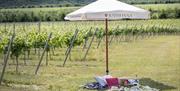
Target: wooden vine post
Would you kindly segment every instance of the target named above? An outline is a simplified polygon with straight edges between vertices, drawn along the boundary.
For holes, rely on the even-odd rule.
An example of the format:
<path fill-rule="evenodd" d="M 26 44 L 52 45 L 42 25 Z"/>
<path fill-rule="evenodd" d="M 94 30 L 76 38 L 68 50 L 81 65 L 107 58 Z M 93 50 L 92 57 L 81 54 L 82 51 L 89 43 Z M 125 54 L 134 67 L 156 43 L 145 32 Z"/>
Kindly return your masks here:
<path fill-rule="evenodd" d="M 37 74 L 39 69 L 42 62 L 42 60 L 46 51 L 48 47 L 48 42 L 49 42 L 52 35 L 52 33 L 50 33 L 48 37 L 45 45 L 44 48 L 43 52 L 40 58 L 40 60 L 35 71 L 35 74 Z"/>
<path fill-rule="evenodd" d="M 65 54 L 66 56 L 64 60 L 63 67 L 65 66 L 67 59 L 68 58 L 72 48 L 74 44 L 74 42 L 76 38 L 79 31 L 80 30 L 76 29 L 75 33 L 70 43 L 70 45 Z"/>
<path fill-rule="evenodd" d="M 98 30 L 98 29 L 97 27 L 93 35 L 89 45 L 87 50 L 86 51 L 86 52 L 82 60 L 82 61 L 85 60 L 88 53 L 91 47 L 92 43 L 94 40 L 96 33 Z"/>
<path fill-rule="evenodd" d="M 6 67 L 9 57 L 11 49 L 11 46 L 13 42 L 15 35 L 16 34 L 13 34 L 10 39 L 9 41 L 7 55 L 5 56 L 4 65 L 2 71 L 2 73 L 0 79 L 0 86 L 2 84 L 3 78 L 6 68 Z"/>

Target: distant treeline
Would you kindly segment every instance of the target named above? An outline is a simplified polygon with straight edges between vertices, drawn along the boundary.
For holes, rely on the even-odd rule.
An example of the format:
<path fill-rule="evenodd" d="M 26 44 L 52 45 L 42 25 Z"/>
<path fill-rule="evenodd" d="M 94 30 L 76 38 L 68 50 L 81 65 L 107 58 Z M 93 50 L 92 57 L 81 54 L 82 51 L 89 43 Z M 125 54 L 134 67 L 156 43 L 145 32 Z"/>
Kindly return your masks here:
<path fill-rule="evenodd" d="M 15 6 L 0 6 L 0 9 L 10 9 L 23 8 L 46 8 L 59 7 L 71 7 L 84 6 L 84 4 L 75 4 L 67 3 L 65 4 L 47 4 L 41 5 L 43 4 L 37 5 L 29 5 Z"/>
<path fill-rule="evenodd" d="M 42 21 L 60 21 L 64 20 L 64 18 L 66 14 L 66 12 L 61 12 L 51 11 L 53 12 L 49 11 L 42 11 L 38 12 L 30 11 L 0 11 L 0 22 L 27 22 Z"/>
<path fill-rule="evenodd" d="M 165 4 L 176 3 L 180 3 L 180 0 L 118 0 L 120 1 L 131 4 Z"/>
<path fill-rule="evenodd" d="M 27 22 L 42 21 L 63 21 L 66 14 L 73 11 L 74 10 L 78 8 L 74 7 L 71 7 L 67 8 L 63 7 L 61 8 L 35 8 L 27 9 L 29 8 L 25 9 L 3 9 L 1 10 L 0 8 L 0 22 Z"/>
<path fill-rule="evenodd" d="M 177 18 L 175 19 L 180 18 L 180 9 L 176 8 L 174 9 L 169 9 L 163 10 L 165 9 L 159 10 L 155 10 L 149 9 L 149 10 L 151 13 L 151 19 L 165 19 L 169 18 L 172 19 L 170 18 L 174 19 Z"/>
<path fill-rule="evenodd" d="M 65 7 L 80 6 L 85 5 L 92 2 L 97 1 L 95 0 L 0 0 L 0 8 L 32 8 L 47 7 Z M 180 3 L 180 0 L 118 0 L 120 1 L 131 4 L 161 4 L 176 3 Z"/>
<path fill-rule="evenodd" d="M 54 8 L 56 9 L 49 8 L 51 9 L 45 8 L 41 8 L 43 9 L 39 10 L 35 8 L 36 9 L 29 9 L 31 10 L 25 9 L 26 10 L 22 9 L 6 9 L 0 10 L 0 22 L 26 22 L 43 21 L 63 21 L 65 16 L 66 16 L 66 14 L 71 12 L 76 9 L 78 8 L 66 8 L 62 9 Z M 174 8 L 176 9 L 169 9 L 155 10 L 149 9 L 150 12 L 151 10 L 151 18 L 154 19 L 159 19 L 176 18 L 180 18 L 180 9 L 178 8 Z"/>

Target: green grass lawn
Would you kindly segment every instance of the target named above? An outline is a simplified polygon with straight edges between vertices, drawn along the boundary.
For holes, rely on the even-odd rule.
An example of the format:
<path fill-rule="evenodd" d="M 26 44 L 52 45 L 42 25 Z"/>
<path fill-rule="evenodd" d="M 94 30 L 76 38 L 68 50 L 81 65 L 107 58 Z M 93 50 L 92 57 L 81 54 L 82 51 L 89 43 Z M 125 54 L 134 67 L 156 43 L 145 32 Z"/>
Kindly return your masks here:
<path fill-rule="evenodd" d="M 163 91 L 179 91 L 180 89 L 180 47 L 180 36 L 170 36 L 166 35 L 168 36 L 163 36 L 155 37 L 148 39 L 141 40 L 134 42 L 121 42 L 119 43 L 113 42 L 109 49 L 109 53 L 110 75 L 117 77 L 134 77 L 137 75 L 140 80 L 141 84 L 160 89 Z M 79 48 L 74 49 L 71 57 L 72 59 L 71 61 L 67 60 L 67 65 L 64 67 L 61 66 L 63 62 L 64 56 L 63 54 L 65 50 L 63 49 L 56 49 L 55 54 L 57 56 L 52 56 L 52 60 L 49 61 L 49 65 L 45 67 L 45 60 L 43 60 L 43 64 L 40 69 L 38 75 L 34 75 L 35 68 L 37 68 L 33 65 L 38 63 L 38 60 L 30 60 L 28 62 L 28 66 L 23 66 L 23 60 L 21 60 L 21 65 L 19 68 L 19 73 L 15 73 L 15 65 L 8 65 L 3 86 L 0 86 L 0 91 L 36 91 L 34 90 L 43 91 L 86 91 L 85 89 L 81 89 L 80 86 L 88 82 L 95 81 L 93 76 L 101 75 L 105 75 L 105 47 L 103 43 L 98 50 L 95 45 L 98 43 L 93 43 L 93 46 L 88 55 L 86 61 L 80 61 L 84 54 L 84 53 L 81 49 L 77 50 Z M 10 60 L 9 63 L 12 64 L 12 60 Z M 2 69 L 2 65 L 0 65 L 0 69 Z M 1 60 L 2 63 L 2 57 Z"/>

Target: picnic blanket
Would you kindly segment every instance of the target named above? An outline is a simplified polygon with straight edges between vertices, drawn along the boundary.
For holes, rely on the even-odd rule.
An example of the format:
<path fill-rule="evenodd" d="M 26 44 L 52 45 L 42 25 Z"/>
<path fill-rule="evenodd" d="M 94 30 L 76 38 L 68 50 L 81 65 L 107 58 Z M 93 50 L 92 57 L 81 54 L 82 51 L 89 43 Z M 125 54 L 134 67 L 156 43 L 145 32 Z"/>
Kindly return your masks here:
<path fill-rule="evenodd" d="M 84 89 L 95 90 L 101 90 L 116 91 L 159 91 L 159 89 L 148 87 L 150 86 L 143 86 L 139 84 L 139 80 L 138 79 L 128 78 L 112 78 L 114 77 L 107 75 L 109 76 L 96 76 L 95 78 L 96 82 L 94 82 L 88 83 L 82 86 Z"/>
<path fill-rule="evenodd" d="M 108 88 L 107 87 L 103 87 L 97 82 L 91 82 L 93 83 L 88 83 L 82 87 L 85 89 L 94 90 L 101 90 L 116 91 L 159 91 L 159 89 L 148 87 L 150 86 L 143 86 L 141 85 L 137 86 L 127 87 L 121 86 L 120 88 L 114 87 L 112 87 L 112 88 L 108 90 Z"/>

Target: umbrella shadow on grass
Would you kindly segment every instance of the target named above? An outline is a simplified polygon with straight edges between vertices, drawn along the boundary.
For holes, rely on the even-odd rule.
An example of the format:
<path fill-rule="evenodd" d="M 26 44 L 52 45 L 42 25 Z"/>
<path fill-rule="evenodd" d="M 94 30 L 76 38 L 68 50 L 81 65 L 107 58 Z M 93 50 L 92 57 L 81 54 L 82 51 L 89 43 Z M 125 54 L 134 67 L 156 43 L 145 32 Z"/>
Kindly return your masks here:
<path fill-rule="evenodd" d="M 162 90 L 166 90 L 177 89 L 176 87 L 167 85 L 168 84 L 164 84 L 160 82 L 153 80 L 149 78 L 141 78 L 140 80 L 140 84 L 146 86 L 150 86 L 150 87 Z"/>

